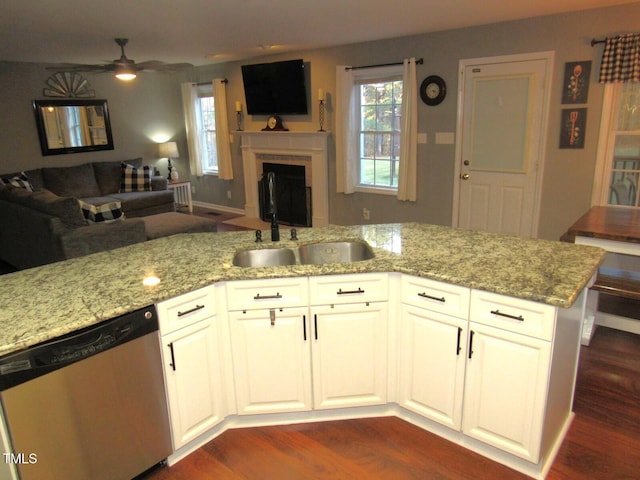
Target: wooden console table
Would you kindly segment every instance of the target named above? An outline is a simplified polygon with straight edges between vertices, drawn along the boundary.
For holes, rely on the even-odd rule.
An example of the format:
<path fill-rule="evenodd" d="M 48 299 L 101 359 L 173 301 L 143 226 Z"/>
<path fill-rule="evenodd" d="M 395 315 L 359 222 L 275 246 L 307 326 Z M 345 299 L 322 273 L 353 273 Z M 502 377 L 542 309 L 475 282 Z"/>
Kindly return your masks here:
<path fill-rule="evenodd" d="M 606 264 L 601 267 L 597 278 L 590 292 L 588 302 L 592 313 L 585 321 L 585 327 L 583 331 L 583 344 L 588 344 L 596 324 L 640 334 L 640 321 L 616 315 L 602 313 L 597 311 L 598 292 L 601 292 L 640 301 L 640 231 L 640 210 L 615 207 L 594 206 L 569 228 L 568 234 L 575 237 L 575 243 L 600 247 L 610 252 L 612 257 L 619 255 L 629 255 L 638 258 L 638 262 L 632 261 L 619 261 L 623 266 L 618 265 L 612 266 Z"/>

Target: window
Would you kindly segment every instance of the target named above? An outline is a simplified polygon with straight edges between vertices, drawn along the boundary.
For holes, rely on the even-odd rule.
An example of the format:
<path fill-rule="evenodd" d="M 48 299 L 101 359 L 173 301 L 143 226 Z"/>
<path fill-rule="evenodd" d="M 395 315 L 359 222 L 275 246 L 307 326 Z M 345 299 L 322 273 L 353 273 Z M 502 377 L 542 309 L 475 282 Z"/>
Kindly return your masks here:
<path fill-rule="evenodd" d="M 357 83 L 359 104 L 359 154 L 358 183 L 359 189 L 374 188 L 389 189 L 395 192 L 398 186 L 398 174 L 400 147 L 402 88 L 403 83 L 401 77 L 376 81 L 365 80 Z"/>
<path fill-rule="evenodd" d="M 196 104 L 194 110 L 196 114 L 198 137 L 200 144 L 200 148 L 202 168 L 204 173 L 213 174 L 218 174 L 218 163 L 216 141 L 215 105 L 212 85 L 200 85 L 196 86 L 197 90 Z"/>
<path fill-rule="evenodd" d="M 599 182 L 596 186 L 596 203 L 603 205 L 610 205 L 640 208 L 640 194 L 638 187 L 640 176 L 640 83 L 612 83 L 606 85 L 600 141 L 598 155 L 598 176 Z"/>

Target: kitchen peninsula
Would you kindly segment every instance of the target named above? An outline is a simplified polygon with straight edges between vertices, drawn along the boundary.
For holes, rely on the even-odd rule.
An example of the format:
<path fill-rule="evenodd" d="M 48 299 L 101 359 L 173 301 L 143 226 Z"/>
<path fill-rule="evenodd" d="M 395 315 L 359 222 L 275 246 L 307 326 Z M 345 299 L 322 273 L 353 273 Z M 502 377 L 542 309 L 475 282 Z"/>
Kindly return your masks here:
<path fill-rule="evenodd" d="M 396 415 L 537 478 L 544 475 L 569 424 L 586 290 L 606 252 L 598 248 L 551 241 L 535 240 L 414 223 L 299 229 L 297 241 L 282 237 L 282 242 L 256 244 L 253 232 L 182 234 L 11 274 L 2 278 L 0 322 L 0 356 L 152 304 L 159 304 L 162 336 L 163 303 L 198 290 L 215 287 L 217 292 L 214 317 L 221 358 L 219 364 L 224 410 L 219 416 L 217 433 L 233 426 L 267 422 L 338 418 L 350 415 Z M 295 413 L 242 402 L 244 394 L 237 385 L 257 381 L 250 372 L 236 368 L 244 353 L 240 347 L 253 331 L 243 329 L 249 319 L 242 316 L 252 309 L 242 305 L 240 293 L 250 282 L 274 283 L 276 297 L 287 296 L 280 285 L 295 283 L 303 298 L 294 307 L 302 310 L 302 323 L 295 323 L 305 341 L 305 361 L 313 364 L 313 380 L 304 389 L 320 388 L 317 376 L 328 372 L 316 369 L 325 352 L 306 343 L 313 328 L 318 342 L 318 325 L 312 326 L 311 317 L 321 324 L 327 316 L 344 308 L 350 319 L 358 314 L 353 305 L 374 306 L 376 317 L 368 317 L 361 325 L 375 324 L 377 334 L 363 336 L 377 343 L 378 391 L 349 403 L 322 402 L 322 392 L 313 392 L 314 401 L 300 404 Z M 374 258 L 359 262 L 250 268 L 233 266 L 233 257 L 238 249 L 286 247 L 296 250 L 298 246 L 316 242 L 362 240 L 373 248 Z M 452 368 L 452 415 L 435 414 L 415 382 L 424 382 L 418 362 L 426 349 L 414 343 L 421 338 L 428 342 L 441 331 L 427 329 L 435 321 L 457 338 L 457 353 L 436 369 Z M 489 431 L 499 425 L 482 425 L 486 411 L 480 411 L 489 397 L 476 380 L 479 375 L 493 388 L 502 388 L 491 396 L 506 398 L 509 407 L 525 400 L 534 413 L 506 412 L 515 419 L 514 442 L 505 442 L 504 433 Z M 289 308 L 270 300 L 255 309 L 264 309 L 276 329 Z M 354 288 L 336 288 L 338 294 L 356 293 L 357 299 L 321 299 L 322 293 L 344 279 Z M 183 444 L 176 441 L 174 428 L 175 461 L 211 435 L 206 433 Z M 498 368 L 509 378 L 508 386 L 499 387 L 500 376 L 491 374 Z M 503 355 L 512 354 L 516 345 L 521 353 L 506 362 Z M 160 279 L 158 284 L 145 286 L 148 278 Z M 500 354 L 482 355 L 491 347 Z"/>

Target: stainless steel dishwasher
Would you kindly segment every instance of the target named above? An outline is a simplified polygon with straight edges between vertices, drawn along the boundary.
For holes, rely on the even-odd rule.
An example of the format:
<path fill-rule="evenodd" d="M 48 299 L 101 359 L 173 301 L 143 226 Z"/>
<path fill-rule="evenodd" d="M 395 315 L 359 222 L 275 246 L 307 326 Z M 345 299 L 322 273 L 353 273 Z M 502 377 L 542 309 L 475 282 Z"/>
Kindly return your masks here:
<path fill-rule="evenodd" d="M 0 394 L 13 448 L 12 461 L 17 464 L 22 479 L 109 480 L 128 480 L 164 460 L 172 452 L 158 334 L 158 322 L 155 307 L 149 307 L 4 357 L 0 359 Z"/>

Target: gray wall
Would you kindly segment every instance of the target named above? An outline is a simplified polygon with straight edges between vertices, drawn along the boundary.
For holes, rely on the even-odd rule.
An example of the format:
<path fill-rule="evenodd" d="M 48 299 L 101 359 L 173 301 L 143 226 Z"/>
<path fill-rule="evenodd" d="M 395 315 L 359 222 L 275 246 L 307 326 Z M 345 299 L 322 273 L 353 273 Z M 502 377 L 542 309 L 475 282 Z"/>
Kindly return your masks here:
<path fill-rule="evenodd" d="M 240 64 L 301 58 L 310 65 L 310 83 L 311 115 L 284 118 L 286 126 L 293 131 L 314 131 L 318 129 L 317 89 L 322 87 L 329 95 L 325 128 L 331 131 L 334 121 L 335 68 L 339 64 L 362 65 L 400 61 L 409 56 L 424 57 L 424 64 L 418 67 L 418 81 L 430 74 L 438 74 L 446 80 L 449 94 L 441 106 L 429 107 L 420 102 L 418 131 L 427 133 L 428 143 L 418 148 L 418 202 L 399 202 L 393 197 L 360 193 L 345 195 L 335 193 L 335 162 L 330 160 L 330 221 L 339 224 L 362 223 L 362 208 L 371 210 L 371 223 L 414 221 L 450 225 L 452 217 L 455 145 L 435 145 L 435 132 L 456 132 L 458 60 L 541 51 L 555 51 L 555 58 L 539 234 L 541 238 L 557 239 L 590 205 L 603 93 L 603 87 L 597 83 L 602 45 L 591 48 L 590 39 L 638 30 L 640 3 L 621 6 L 434 33 L 290 54 L 269 56 L 199 68 L 179 75 L 141 74 L 133 84 L 118 83 L 109 75 L 85 74 L 99 97 L 109 99 L 116 150 L 109 152 L 41 157 L 31 106 L 32 99 L 41 98 L 45 80 L 51 73 L 41 65 L 0 63 L 0 97 L 4 113 L 0 120 L 0 173 L 49 165 L 69 165 L 104 159 L 116 160 L 140 156 L 166 173 L 166 160 L 158 161 L 156 142 L 171 139 L 178 142 L 182 157 L 177 163 L 183 178 L 188 170 L 179 86 L 182 81 L 208 81 L 216 77 L 228 77 L 228 100 L 230 131 L 237 129 L 233 110 L 235 99 L 244 102 Z M 560 150 L 558 146 L 564 62 L 593 60 L 585 148 L 580 150 Z M 241 209 L 244 203 L 241 158 L 238 139 L 234 136 L 232 147 L 235 181 L 222 181 L 210 176 L 192 180 L 198 201 Z M 265 125 L 265 117 L 245 117 L 244 130 L 257 131 Z"/>

